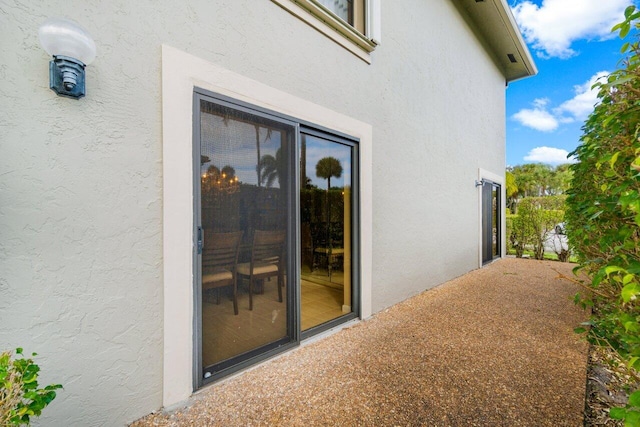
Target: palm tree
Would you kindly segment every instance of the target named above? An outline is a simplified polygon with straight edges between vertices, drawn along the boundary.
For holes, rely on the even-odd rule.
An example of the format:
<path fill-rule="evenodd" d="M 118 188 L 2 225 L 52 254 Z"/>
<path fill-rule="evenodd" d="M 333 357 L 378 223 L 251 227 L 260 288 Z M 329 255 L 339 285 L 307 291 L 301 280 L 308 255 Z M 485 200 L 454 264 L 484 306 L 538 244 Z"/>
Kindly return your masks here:
<path fill-rule="evenodd" d="M 256 167 L 258 187 L 260 187 L 263 180 L 261 176 L 261 166 L 260 143 L 260 125 L 257 123 L 254 125 L 256 137 L 257 162 Z M 270 127 L 266 127 L 267 132 L 264 141 L 265 142 L 270 139 L 272 134 L 272 130 Z"/>
<path fill-rule="evenodd" d="M 260 174 L 262 183 L 266 183 L 266 187 L 271 187 L 276 179 L 278 180 L 278 184 L 281 185 L 281 179 L 284 175 L 284 166 L 281 148 L 276 151 L 275 157 L 268 154 L 261 157 L 259 165 Z"/>
<path fill-rule="evenodd" d="M 330 189 L 330 181 L 331 177 L 341 178 L 342 173 L 343 169 L 339 160 L 333 157 L 327 157 L 320 159 L 316 165 L 316 176 L 320 178 L 328 179 L 328 184 L 327 191 L 331 190 Z"/>
<path fill-rule="evenodd" d="M 331 276 L 331 254 L 332 250 L 331 231 L 330 204 L 329 191 L 331 187 L 330 182 L 331 177 L 341 178 L 343 169 L 339 160 L 333 157 L 325 157 L 320 159 L 316 165 L 316 177 L 327 179 L 328 183 L 326 196 L 327 216 L 327 241 L 328 251 L 327 260 L 329 276 Z"/>

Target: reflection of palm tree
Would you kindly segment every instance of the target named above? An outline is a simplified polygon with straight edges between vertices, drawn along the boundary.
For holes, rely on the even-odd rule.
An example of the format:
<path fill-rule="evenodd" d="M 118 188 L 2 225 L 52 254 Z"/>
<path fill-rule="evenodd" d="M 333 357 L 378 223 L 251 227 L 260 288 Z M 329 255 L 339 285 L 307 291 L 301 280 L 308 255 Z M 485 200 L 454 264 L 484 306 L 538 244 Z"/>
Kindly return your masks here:
<path fill-rule="evenodd" d="M 261 166 L 260 143 L 260 124 L 254 124 L 256 139 L 257 160 L 256 171 L 257 175 L 258 187 L 260 187 L 262 182 L 264 181 L 261 176 Z M 271 138 L 272 130 L 270 127 L 266 127 L 267 133 L 264 142 L 265 142 Z"/>
<path fill-rule="evenodd" d="M 281 184 L 280 180 L 283 175 L 283 171 L 284 167 L 281 148 L 277 149 L 275 157 L 271 155 L 265 155 L 260 159 L 259 168 L 261 172 L 261 179 L 262 183 L 266 183 L 266 187 L 271 187 L 276 179 L 278 180 L 278 184 Z"/>
<path fill-rule="evenodd" d="M 331 187 L 330 182 L 331 177 L 341 178 L 343 169 L 339 160 L 333 157 L 325 157 L 320 159 L 316 165 L 316 177 L 327 179 L 328 180 L 326 197 L 327 215 L 327 235 L 326 240 L 328 249 L 327 260 L 327 267 L 330 278 L 331 276 L 331 264 L 332 250 L 331 231 L 330 204 L 329 191 Z"/>
<path fill-rule="evenodd" d="M 331 177 L 340 178 L 342 173 L 343 169 L 339 160 L 333 157 L 327 157 L 320 159 L 316 165 L 316 177 L 327 179 L 328 181 L 327 191 L 330 190 L 330 181 Z"/>

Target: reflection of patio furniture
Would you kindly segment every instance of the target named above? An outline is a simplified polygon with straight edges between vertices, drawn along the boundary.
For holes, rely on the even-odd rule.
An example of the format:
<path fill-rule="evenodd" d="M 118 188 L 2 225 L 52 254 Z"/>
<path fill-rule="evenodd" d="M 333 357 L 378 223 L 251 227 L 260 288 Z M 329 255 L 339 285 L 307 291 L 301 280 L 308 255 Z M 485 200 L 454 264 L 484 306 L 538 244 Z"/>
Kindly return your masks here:
<path fill-rule="evenodd" d="M 331 277 L 332 270 L 337 267 L 339 268 L 344 257 L 344 248 L 338 248 L 334 247 L 328 248 L 323 247 L 319 247 L 314 249 L 314 257 L 318 258 L 317 266 L 326 267 L 329 277 Z"/>
<path fill-rule="evenodd" d="M 236 270 L 239 244 L 242 238 L 243 232 L 217 233 L 205 230 L 205 246 L 202 253 L 202 292 L 212 289 L 216 289 L 216 303 L 219 304 L 219 292 L 218 288 L 223 287 L 232 286 L 233 292 L 234 315 L 238 315 L 237 293 Z"/>
<path fill-rule="evenodd" d="M 338 269 L 342 267 L 342 261 L 344 257 L 343 238 L 343 223 L 332 222 L 329 229 L 326 222 L 313 224 L 313 241 L 314 245 L 313 254 L 312 271 L 318 268 L 326 269 L 330 278 L 333 269 Z M 331 236 L 330 240 L 327 236 Z"/>
<path fill-rule="evenodd" d="M 277 277 L 277 282 L 279 301 L 283 302 L 282 293 L 282 286 L 284 286 L 284 273 L 283 250 L 285 235 L 284 231 L 269 231 L 255 230 L 251 252 L 251 261 L 239 264 L 236 271 L 239 276 L 249 278 L 249 309 L 253 310 L 253 294 L 255 283 L 271 277 Z"/>

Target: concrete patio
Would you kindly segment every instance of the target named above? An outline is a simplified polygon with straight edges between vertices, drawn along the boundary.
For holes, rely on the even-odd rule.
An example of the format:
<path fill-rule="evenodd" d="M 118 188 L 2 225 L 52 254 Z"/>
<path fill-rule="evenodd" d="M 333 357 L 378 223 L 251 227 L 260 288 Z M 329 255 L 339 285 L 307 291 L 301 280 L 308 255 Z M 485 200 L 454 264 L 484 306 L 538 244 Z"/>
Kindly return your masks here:
<path fill-rule="evenodd" d="M 507 258 L 462 276 L 392 307 L 363 322 L 311 343 L 235 377 L 214 385 L 196 394 L 186 407 L 169 413 L 159 412 L 136 422 L 135 426 L 433 426 L 582 426 L 586 378 L 587 344 L 572 331 L 587 315 L 570 300 L 577 291 L 576 284 L 558 278 L 558 272 L 571 277 L 572 264 Z"/>

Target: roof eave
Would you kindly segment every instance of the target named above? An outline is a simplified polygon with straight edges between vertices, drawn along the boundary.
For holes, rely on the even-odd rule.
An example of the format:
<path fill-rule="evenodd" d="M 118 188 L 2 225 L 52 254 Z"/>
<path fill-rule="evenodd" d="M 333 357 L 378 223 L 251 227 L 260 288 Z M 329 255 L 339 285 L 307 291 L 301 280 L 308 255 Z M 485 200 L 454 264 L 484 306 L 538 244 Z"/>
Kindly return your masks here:
<path fill-rule="evenodd" d="M 454 0 L 467 14 L 471 21 L 473 29 L 478 33 L 479 38 L 483 40 L 494 55 L 495 61 L 504 74 L 507 83 L 524 78 L 536 75 L 538 70 L 518 27 L 510 8 L 505 0 Z"/>

